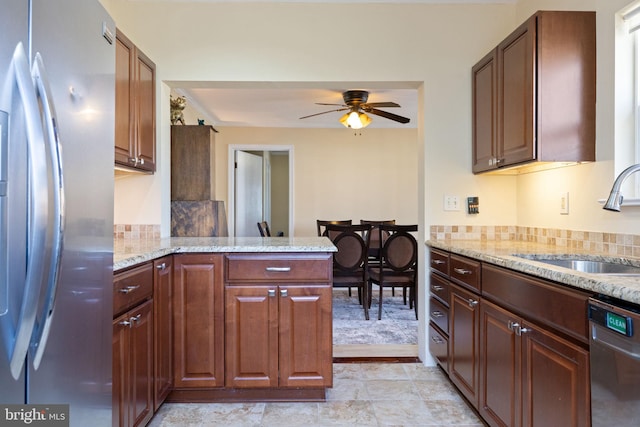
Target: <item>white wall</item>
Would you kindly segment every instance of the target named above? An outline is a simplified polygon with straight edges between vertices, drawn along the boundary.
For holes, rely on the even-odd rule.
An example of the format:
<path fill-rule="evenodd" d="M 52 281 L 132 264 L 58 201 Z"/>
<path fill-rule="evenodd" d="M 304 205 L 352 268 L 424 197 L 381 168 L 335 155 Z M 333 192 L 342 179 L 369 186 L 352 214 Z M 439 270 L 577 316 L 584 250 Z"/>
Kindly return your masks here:
<path fill-rule="evenodd" d="M 512 225 L 516 220 L 516 193 L 515 178 L 478 178 L 469 173 L 471 161 L 470 144 L 471 66 L 515 26 L 515 6 L 506 4 L 492 5 L 462 5 L 374 4 L 364 5 L 342 4 L 252 4 L 160 3 L 102 0 L 119 26 L 157 65 L 158 81 L 173 82 L 213 81 L 222 82 L 319 82 L 390 81 L 413 82 L 420 88 L 422 117 L 418 121 L 419 142 L 425 154 L 424 162 L 418 162 L 420 168 L 424 167 L 424 192 L 409 195 L 426 204 L 424 223 L 458 223 L 466 221 Z M 469 218 L 462 213 L 442 213 L 442 196 L 446 193 L 481 196 L 482 216 Z M 163 224 L 168 223 L 168 202 L 153 206 L 127 206 L 122 209 L 143 209 L 144 213 L 130 213 L 131 218 L 162 216 Z M 363 42 L 358 44 L 360 51 L 355 55 L 343 47 L 355 23 L 362 26 Z M 161 120 L 157 134 L 161 156 L 169 143 L 169 120 Z M 164 84 L 159 90 L 159 114 L 165 114 L 161 105 L 168 105 L 169 88 Z M 149 189 L 162 192 L 161 176 L 169 175 L 161 169 Z M 165 164 L 166 159 L 160 158 L 159 165 Z M 126 191 L 136 187 L 128 183 Z"/>
<path fill-rule="evenodd" d="M 418 180 L 417 131 L 413 129 L 368 129 L 359 136 L 343 129 L 311 129 L 245 128 L 221 127 L 216 137 L 216 194 L 227 200 L 228 166 L 226 162 L 229 145 L 243 145 L 247 144 L 292 146 L 293 166 L 294 236 L 312 236 L 316 234 L 316 219 L 394 219 L 403 223 L 418 223 Z"/>

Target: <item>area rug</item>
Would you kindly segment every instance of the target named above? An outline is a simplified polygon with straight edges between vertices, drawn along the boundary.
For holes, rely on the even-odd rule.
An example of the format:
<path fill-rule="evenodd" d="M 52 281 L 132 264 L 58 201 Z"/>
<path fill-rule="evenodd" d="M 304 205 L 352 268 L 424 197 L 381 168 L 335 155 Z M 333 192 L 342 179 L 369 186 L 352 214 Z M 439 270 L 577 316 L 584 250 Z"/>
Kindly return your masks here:
<path fill-rule="evenodd" d="M 346 288 L 333 288 L 333 345 L 362 344 L 417 344 L 417 336 L 418 322 L 415 317 L 415 311 L 402 303 L 402 290 L 397 289 L 393 297 L 390 290 L 385 290 L 383 296 L 383 310 L 381 320 L 377 320 L 378 308 L 378 289 L 374 286 L 372 296 L 372 303 L 370 311 L 370 320 L 365 320 L 363 307 L 358 302 L 357 291 L 354 287 L 351 298 Z"/>

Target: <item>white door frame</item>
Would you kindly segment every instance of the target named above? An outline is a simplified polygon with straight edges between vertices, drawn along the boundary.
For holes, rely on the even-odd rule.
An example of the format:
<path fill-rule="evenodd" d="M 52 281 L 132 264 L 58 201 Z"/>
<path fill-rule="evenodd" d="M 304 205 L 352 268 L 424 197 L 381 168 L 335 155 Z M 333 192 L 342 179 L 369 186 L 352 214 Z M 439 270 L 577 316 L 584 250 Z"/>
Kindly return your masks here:
<path fill-rule="evenodd" d="M 284 151 L 288 152 L 289 180 L 289 218 L 288 233 L 289 237 L 293 237 L 294 213 L 293 207 L 294 205 L 294 182 L 293 178 L 294 174 L 293 162 L 294 148 L 292 145 L 262 145 L 240 144 L 229 145 L 228 158 L 228 213 L 227 217 L 229 233 L 230 236 L 235 236 L 235 151 Z"/>

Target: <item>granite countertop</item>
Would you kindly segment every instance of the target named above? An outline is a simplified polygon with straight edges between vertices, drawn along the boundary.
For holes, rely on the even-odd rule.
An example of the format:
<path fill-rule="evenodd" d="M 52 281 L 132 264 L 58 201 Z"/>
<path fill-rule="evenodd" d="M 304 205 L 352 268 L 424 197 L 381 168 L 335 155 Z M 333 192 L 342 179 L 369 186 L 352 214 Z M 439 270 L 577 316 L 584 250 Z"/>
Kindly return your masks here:
<path fill-rule="evenodd" d="M 138 264 L 175 253 L 217 253 L 242 252 L 336 252 L 336 248 L 327 237 L 193 237 L 172 237 L 168 238 L 149 240 L 115 240 L 114 245 L 114 272 Z"/>
<path fill-rule="evenodd" d="M 539 262 L 534 259 L 558 259 L 569 258 L 578 256 L 583 259 L 621 263 L 640 267 L 640 258 L 614 256 L 592 250 L 578 249 L 552 245 L 519 241 L 442 240 L 427 240 L 427 245 L 434 248 L 440 249 L 539 277 L 578 288 L 610 296 L 640 305 L 640 276 L 610 275 L 578 272 L 570 269 Z M 515 255 L 522 255 L 533 259 L 522 258 Z"/>

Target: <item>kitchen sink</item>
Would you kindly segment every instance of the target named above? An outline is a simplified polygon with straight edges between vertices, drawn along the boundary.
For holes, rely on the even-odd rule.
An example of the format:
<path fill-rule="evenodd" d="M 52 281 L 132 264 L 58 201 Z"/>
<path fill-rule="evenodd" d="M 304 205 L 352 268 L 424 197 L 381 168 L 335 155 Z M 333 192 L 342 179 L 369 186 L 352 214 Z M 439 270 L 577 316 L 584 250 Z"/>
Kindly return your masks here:
<path fill-rule="evenodd" d="M 640 275 L 640 267 L 632 265 L 607 261 L 594 260 L 575 258 L 551 259 L 544 259 L 534 255 L 516 255 L 516 256 L 543 263 L 566 268 L 585 273 L 615 275 Z"/>

